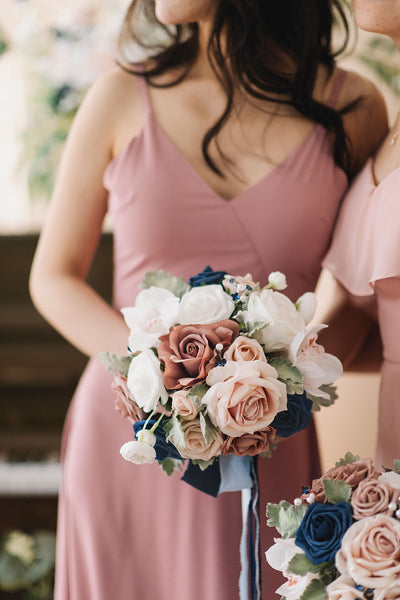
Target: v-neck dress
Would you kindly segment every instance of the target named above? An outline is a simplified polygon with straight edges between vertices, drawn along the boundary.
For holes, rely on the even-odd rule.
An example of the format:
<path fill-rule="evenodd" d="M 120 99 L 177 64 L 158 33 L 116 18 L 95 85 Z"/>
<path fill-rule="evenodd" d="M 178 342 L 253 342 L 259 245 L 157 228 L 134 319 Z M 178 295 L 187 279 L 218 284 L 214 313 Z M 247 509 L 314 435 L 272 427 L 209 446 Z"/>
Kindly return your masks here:
<path fill-rule="evenodd" d="M 373 159 L 371 158 L 354 182 L 345 199 L 339 217 L 331 247 L 323 263 L 353 296 L 370 296 L 374 294 L 377 300 L 379 324 L 383 347 L 384 360 L 381 371 L 381 379 L 379 401 L 379 419 L 377 449 L 377 462 L 391 468 L 393 459 L 400 457 L 400 281 L 400 167 L 394 170 L 376 186 L 373 169 Z"/>
<path fill-rule="evenodd" d="M 224 493 L 215 499 L 196 490 L 180 480 L 179 473 L 169 477 L 155 464 L 138 466 L 125 462 L 119 454 L 120 446 L 133 437 L 130 425 L 115 412 L 110 373 L 93 357 L 84 373 L 72 402 L 65 427 L 63 483 L 60 495 L 55 600 L 237 600 L 240 565 L 241 502 L 239 493 Z M 255 185 L 231 201 L 224 200 L 208 186 L 159 126 L 152 112 L 145 81 L 139 80 L 147 114 L 141 131 L 107 167 L 103 182 L 109 193 L 109 207 L 114 233 L 114 306 L 116 310 L 134 303 L 140 281 L 147 270 L 163 269 L 187 279 L 207 266 L 240 275 L 250 272 L 255 280 L 265 284 L 270 271 L 280 270 L 287 275 L 289 296 L 294 300 L 315 287 L 341 199 L 347 186 L 346 174 L 333 161 L 331 139 L 322 126 L 317 125 L 287 159 Z M 291 500 L 300 494 L 301 487 L 319 474 L 319 458 L 314 427 L 280 444 L 272 458 L 258 459 L 260 493 L 261 556 L 272 542 L 272 530 L 266 526 L 265 510 L 267 501 Z M 283 582 L 279 574 L 262 561 L 262 599 L 275 598 L 274 590 Z M 342 78 L 338 75 L 332 103 Z"/>

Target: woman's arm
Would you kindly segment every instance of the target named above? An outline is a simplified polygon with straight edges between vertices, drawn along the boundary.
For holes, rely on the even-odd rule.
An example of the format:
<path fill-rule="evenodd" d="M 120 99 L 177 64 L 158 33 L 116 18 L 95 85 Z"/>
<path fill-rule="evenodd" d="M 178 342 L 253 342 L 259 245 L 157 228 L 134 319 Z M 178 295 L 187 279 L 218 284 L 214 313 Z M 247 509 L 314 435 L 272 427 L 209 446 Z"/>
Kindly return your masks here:
<path fill-rule="evenodd" d="M 107 193 L 102 184 L 104 170 L 113 156 L 117 137 L 117 116 L 121 112 L 124 89 L 128 84 L 125 73 L 122 77 L 114 70 L 99 80 L 88 93 L 74 121 L 63 155 L 51 203 L 33 263 L 30 280 L 30 292 L 35 305 L 45 318 L 68 340 L 87 355 L 93 355 L 101 351 L 108 350 L 120 354 L 126 354 L 128 330 L 121 315 L 106 303 L 85 281 L 100 237 L 107 204 Z"/>

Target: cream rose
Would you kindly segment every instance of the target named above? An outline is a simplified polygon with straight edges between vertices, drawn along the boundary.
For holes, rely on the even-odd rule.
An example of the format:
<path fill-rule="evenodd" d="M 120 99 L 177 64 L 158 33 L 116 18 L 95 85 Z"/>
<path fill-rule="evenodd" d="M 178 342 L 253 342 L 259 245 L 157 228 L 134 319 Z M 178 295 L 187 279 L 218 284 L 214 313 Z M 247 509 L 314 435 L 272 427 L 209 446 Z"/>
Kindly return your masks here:
<path fill-rule="evenodd" d="M 211 443 L 207 444 L 205 439 L 201 430 L 200 420 L 198 418 L 188 421 L 182 420 L 181 423 L 184 436 L 184 447 L 179 447 L 179 452 L 183 458 L 196 459 L 207 461 L 216 456 L 221 454 L 223 438 L 219 431 Z"/>
<path fill-rule="evenodd" d="M 341 574 L 351 577 L 358 584 L 368 588 L 377 589 L 387 589 L 400 579 L 400 522 L 393 518 L 385 515 L 378 515 L 365 518 L 353 524 L 344 535 L 341 548 L 336 555 L 336 566 Z"/>
<path fill-rule="evenodd" d="M 270 352 L 278 350 L 287 350 L 296 334 L 305 327 L 305 322 L 293 303 L 288 297 L 281 293 L 270 289 L 263 289 L 262 291 L 251 293 L 249 300 L 247 310 L 238 314 L 238 319 L 253 326 L 258 322 L 262 322 L 267 324 L 264 328 L 255 332 L 253 337 L 257 339 L 260 343 L 265 345 L 267 351 Z"/>
<path fill-rule="evenodd" d="M 168 399 L 168 394 L 165 388 L 159 361 L 151 350 L 147 349 L 142 352 L 132 359 L 128 372 L 127 385 L 129 391 L 135 399 L 136 403 L 146 412 L 150 412 L 156 409 L 159 399 L 163 405 Z"/>
<path fill-rule="evenodd" d="M 244 336 L 239 336 L 225 352 L 223 357 L 227 360 L 232 361 L 251 361 L 258 360 L 267 361 L 262 347 L 257 340 Z"/>
<path fill-rule="evenodd" d="M 124 443 L 120 450 L 120 453 L 124 459 L 135 464 L 139 465 L 149 463 L 153 463 L 156 458 L 156 452 L 154 448 L 146 442 L 134 441 L 131 441 Z"/>
<path fill-rule="evenodd" d="M 287 409 L 287 401 L 286 386 L 277 379 L 277 371 L 265 361 L 256 360 L 239 362 L 228 361 L 225 366 L 212 369 L 207 378 L 207 383 L 211 386 L 202 399 L 213 423 L 224 433 L 229 436 L 236 437 L 248 433 L 263 430 L 273 421 L 277 413 Z"/>
<path fill-rule="evenodd" d="M 360 591 L 356 589 L 354 581 L 350 578 L 346 576 L 341 576 L 326 587 L 327 595 L 328 600 L 360 600 Z M 373 599 L 375 600 L 375 594 Z"/>
<path fill-rule="evenodd" d="M 182 418 L 187 420 L 191 420 L 195 418 L 198 414 L 199 410 L 195 403 L 187 396 L 187 392 L 180 390 L 172 394 L 172 407 L 175 412 Z"/>
<path fill-rule="evenodd" d="M 235 305 L 230 295 L 226 293 L 220 285 L 216 284 L 201 286 L 193 288 L 183 296 L 179 305 L 178 316 L 177 322 L 182 325 L 199 324 L 209 324 L 229 318 L 235 309 Z"/>
<path fill-rule="evenodd" d="M 378 589 L 374 591 L 374 600 L 399 600 L 400 596 L 400 582 L 396 582 L 391 586 L 387 588 L 386 587 L 382 589 Z"/>

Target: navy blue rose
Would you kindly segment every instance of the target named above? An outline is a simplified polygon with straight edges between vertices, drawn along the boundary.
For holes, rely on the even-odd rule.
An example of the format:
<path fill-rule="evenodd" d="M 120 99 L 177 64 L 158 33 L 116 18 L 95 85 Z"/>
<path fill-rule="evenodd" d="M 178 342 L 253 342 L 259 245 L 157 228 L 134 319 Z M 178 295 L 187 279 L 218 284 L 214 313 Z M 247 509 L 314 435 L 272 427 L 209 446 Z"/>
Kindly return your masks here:
<path fill-rule="evenodd" d="M 202 285 L 219 284 L 223 281 L 224 277 L 227 273 L 224 271 L 215 271 L 208 265 L 202 272 L 194 276 L 189 279 L 189 284 L 193 287 L 197 287 Z"/>
<path fill-rule="evenodd" d="M 287 395 L 287 410 L 278 413 L 271 425 L 273 427 L 277 430 L 277 435 L 284 438 L 288 437 L 302 430 L 307 428 L 312 418 L 312 408 L 313 404 L 311 400 L 306 397 L 305 391 L 302 395 L 294 394 Z"/>
<path fill-rule="evenodd" d="M 305 514 L 296 535 L 295 543 L 302 549 L 313 564 L 317 565 L 327 561 L 334 562 L 336 553 L 340 549 L 343 536 L 353 522 L 352 510 L 350 505 L 346 502 L 341 502 L 332 505 L 317 503 L 312 504 Z"/>
<path fill-rule="evenodd" d="M 169 442 L 166 441 L 165 437 L 165 433 L 160 423 L 155 430 L 154 433 L 156 437 L 156 443 L 154 447 L 156 452 L 156 461 L 162 461 L 169 457 L 171 458 L 182 459 L 182 458 L 175 446 Z M 136 440 L 138 434 L 143 428 L 146 422 L 147 421 L 143 420 L 135 423 L 133 426 Z M 146 429 L 150 429 L 155 424 L 156 420 L 149 420 L 146 425 Z"/>

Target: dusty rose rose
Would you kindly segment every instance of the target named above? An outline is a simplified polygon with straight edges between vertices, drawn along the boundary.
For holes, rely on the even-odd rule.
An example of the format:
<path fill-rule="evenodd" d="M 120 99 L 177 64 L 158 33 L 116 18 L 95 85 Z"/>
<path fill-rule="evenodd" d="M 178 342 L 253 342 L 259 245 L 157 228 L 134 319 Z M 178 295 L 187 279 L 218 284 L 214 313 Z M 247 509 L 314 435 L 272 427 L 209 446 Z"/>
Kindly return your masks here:
<path fill-rule="evenodd" d="M 222 449 L 222 454 L 234 454 L 237 456 L 242 456 L 247 455 L 254 456 L 263 452 L 268 452 L 271 443 L 275 443 L 276 439 L 276 430 L 271 427 L 267 427 L 265 430 L 256 432 L 252 434 L 247 434 L 237 437 L 227 437 L 224 441 Z"/>
<path fill-rule="evenodd" d="M 221 455 L 223 439 L 219 431 L 213 441 L 209 444 L 206 443 L 201 428 L 200 421 L 198 418 L 188 421 L 181 420 L 181 424 L 183 429 L 185 442 L 185 448 L 179 448 L 179 452 L 183 458 L 198 459 L 209 461 L 212 457 Z"/>
<path fill-rule="evenodd" d="M 377 478 L 380 474 L 373 465 L 372 459 L 368 458 L 368 459 L 361 460 L 338 467 L 334 467 L 328 470 L 321 478 L 313 480 L 311 489 L 308 491 L 314 493 L 317 502 L 327 502 L 323 487 L 323 479 L 331 479 L 344 481 L 350 485 L 353 491 L 358 486 L 361 481 L 371 478 Z M 306 500 L 309 494 L 303 494 L 301 499 Z"/>
<path fill-rule="evenodd" d="M 261 431 L 271 424 L 277 413 L 286 409 L 287 405 L 286 385 L 278 380 L 276 370 L 265 361 L 245 361 L 238 362 L 228 361 L 224 367 L 214 368 L 207 377 L 207 383 L 211 386 L 203 397 L 203 402 L 207 407 L 208 414 L 213 423 L 224 433 L 229 436 L 236 437 L 257 431 Z"/>
<path fill-rule="evenodd" d="M 171 328 L 169 334 L 161 337 L 161 343 L 157 350 L 159 358 L 165 365 L 164 378 L 165 388 L 170 389 L 186 388 L 205 379 L 209 371 L 215 364 L 215 346 L 220 343 L 226 349 L 239 334 L 239 325 L 230 319 L 226 319 L 215 323 L 202 325 L 181 325 Z"/>
<path fill-rule="evenodd" d="M 400 521 L 385 515 L 377 515 L 372 517 L 368 517 L 356 522 L 348 529 L 343 538 L 341 548 L 336 555 L 336 566 L 341 574 L 349 576 L 356 582 L 365 587 L 375 589 L 387 589 L 400 579 Z"/>
<path fill-rule="evenodd" d="M 379 514 L 386 514 L 390 516 L 394 513 L 393 509 L 389 509 L 389 504 L 393 502 L 396 503 L 398 496 L 398 490 L 395 490 L 385 482 L 374 479 L 368 479 L 361 482 L 354 492 L 351 499 L 351 503 L 353 510 L 354 519 L 357 520 Z"/>
<path fill-rule="evenodd" d="M 326 590 L 328 600 L 360 600 L 360 592 L 356 589 L 354 581 L 350 578 L 345 576 L 341 576 L 328 585 Z"/>
<path fill-rule="evenodd" d="M 191 420 L 195 418 L 199 413 L 199 409 L 187 394 L 184 390 L 177 390 L 172 396 L 172 407 L 178 415 L 187 420 Z"/>
<path fill-rule="evenodd" d="M 130 398 L 130 393 L 127 387 L 127 378 L 122 375 L 119 372 L 115 377 L 111 385 L 112 388 L 116 395 L 114 402 L 114 406 L 123 418 L 126 418 L 129 422 L 133 424 L 146 418 L 146 413 L 137 405 L 135 401 Z"/>
<path fill-rule="evenodd" d="M 262 347 L 257 340 L 244 336 L 239 336 L 227 350 L 224 354 L 224 358 L 227 360 L 236 361 L 247 361 L 262 360 L 267 361 Z"/>

